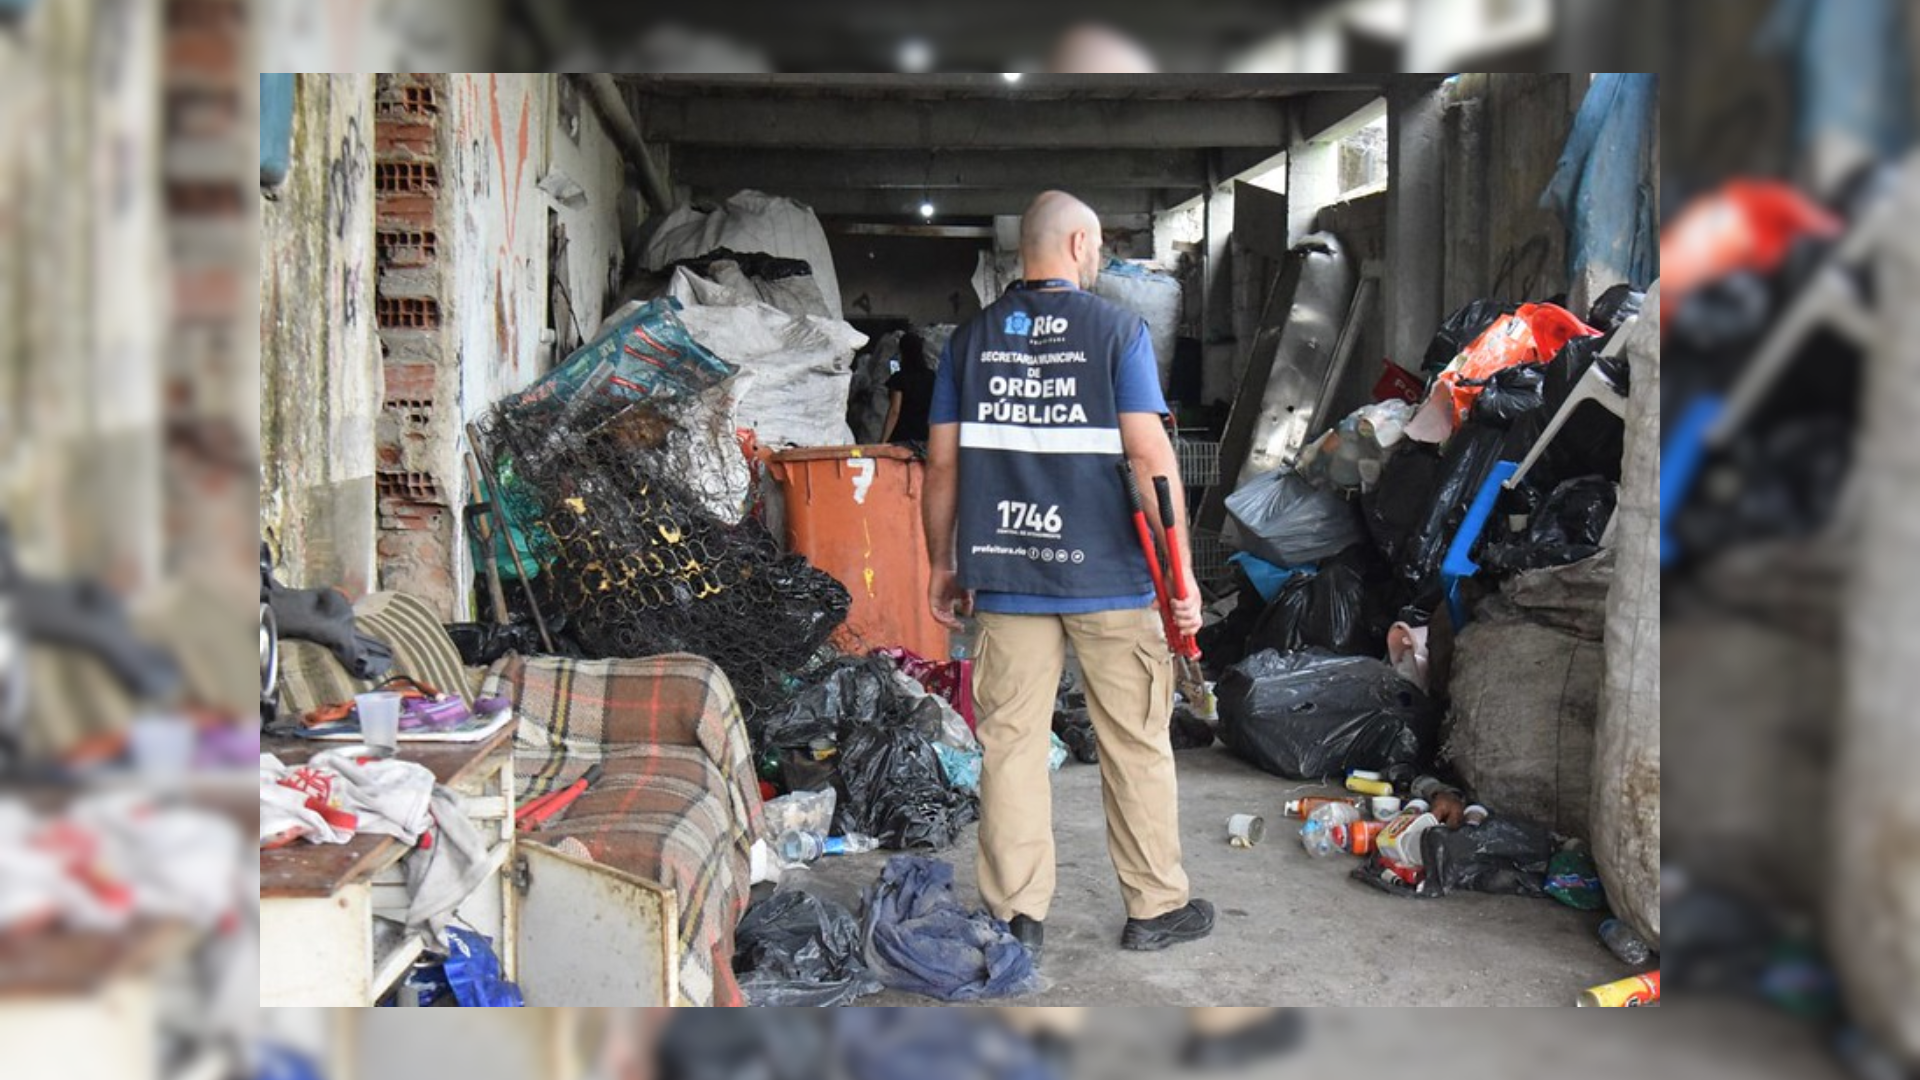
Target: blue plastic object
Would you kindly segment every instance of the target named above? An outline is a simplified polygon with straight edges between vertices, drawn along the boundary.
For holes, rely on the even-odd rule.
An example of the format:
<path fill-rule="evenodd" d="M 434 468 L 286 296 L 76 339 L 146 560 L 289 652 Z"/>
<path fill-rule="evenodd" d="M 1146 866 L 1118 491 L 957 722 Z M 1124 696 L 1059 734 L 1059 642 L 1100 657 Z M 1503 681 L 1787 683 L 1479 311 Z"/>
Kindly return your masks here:
<path fill-rule="evenodd" d="M 524 1007 L 524 1001 L 518 986 L 505 980 L 490 937 L 456 927 L 447 929 L 448 957 L 444 966 L 447 979 L 461 1007 Z"/>
<path fill-rule="evenodd" d="M 260 77 L 260 184 L 271 188 L 283 182 L 290 171 L 292 126 L 294 102 L 294 75 L 290 73 L 262 73 Z"/>
<path fill-rule="evenodd" d="M 1317 573 L 1317 562 L 1291 567 L 1279 566 L 1251 554 L 1243 552 L 1238 552 L 1228 556 L 1228 561 L 1237 565 L 1244 571 L 1264 602 L 1271 603 L 1288 580 L 1299 573 Z"/>
<path fill-rule="evenodd" d="M 262 1043 L 259 1047 L 259 1064 L 253 1080 L 323 1080 L 322 1073 L 310 1058 L 290 1048 L 275 1043 Z"/>
<path fill-rule="evenodd" d="M 1675 561 L 1679 554 L 1678 540 L 1670 534 L 1670 525 L 1688 496 L 1706 458 L 1708 436 L 1724 411 L 1725 400 L 1717 396 L 1704 395 L 1694 399 L 1681 412 L 1662 448 L 1660 482 L 1661 563 L 1664 567 Z"/>
<path fill-rule="evenodd" d="M 1477 492 L 1460 527 L 1454 537 L 1441 566 L 1441 578 L 1454 627 L 1458 629 L 1467 623 L 1467 613 L 1459 595 L 1459 580 L 1476 575 L 1480 567 L 1469 557 L 1495 507 L 1502 485 L 1518 471 L 1518 462 L 1501 461 L 1495 464 L 1490 473 Z"/>

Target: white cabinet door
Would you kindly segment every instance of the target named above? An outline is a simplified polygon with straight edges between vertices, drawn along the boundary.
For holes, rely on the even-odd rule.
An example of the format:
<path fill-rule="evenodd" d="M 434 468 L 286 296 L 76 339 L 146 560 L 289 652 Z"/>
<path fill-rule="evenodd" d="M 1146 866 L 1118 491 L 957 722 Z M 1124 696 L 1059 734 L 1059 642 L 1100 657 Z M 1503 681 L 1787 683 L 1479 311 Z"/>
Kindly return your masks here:
<path fill-rule="evenodd" d="M 518 979 L 528 1007 L 584 1006 L 599 1007 L 672 1005 L 676 991 L 678 920 L 675 894 L 658 885 L 608 867 L 570 857 L 530 841 L 516 844 L 515 859 L 522 861 L 525 890 L 515 906 Z"/>

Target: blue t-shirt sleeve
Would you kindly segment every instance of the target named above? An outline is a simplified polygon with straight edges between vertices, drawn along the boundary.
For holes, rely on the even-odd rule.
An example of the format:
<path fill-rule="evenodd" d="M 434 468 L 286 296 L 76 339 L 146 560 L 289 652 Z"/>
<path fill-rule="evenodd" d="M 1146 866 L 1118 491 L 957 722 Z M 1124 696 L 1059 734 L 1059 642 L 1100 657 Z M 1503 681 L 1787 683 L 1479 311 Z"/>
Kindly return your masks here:
<path fill-rule="evenodd" d="M 1143 320 L 1136 336 L 1121 357 L 1115 380 L 1117 406 L 1120 413 L 1149 413 L 1163 416 L 1168 410 L 1160 385 L 1158 368 L 1147 326 Z"/>
<path fill-rule="evenodd" d="M 949 345 L 943 348 L 938 365 L 928 418 L 929 424 L 944 424 L 957 423 L 961 420 L 957 371 Z"/>

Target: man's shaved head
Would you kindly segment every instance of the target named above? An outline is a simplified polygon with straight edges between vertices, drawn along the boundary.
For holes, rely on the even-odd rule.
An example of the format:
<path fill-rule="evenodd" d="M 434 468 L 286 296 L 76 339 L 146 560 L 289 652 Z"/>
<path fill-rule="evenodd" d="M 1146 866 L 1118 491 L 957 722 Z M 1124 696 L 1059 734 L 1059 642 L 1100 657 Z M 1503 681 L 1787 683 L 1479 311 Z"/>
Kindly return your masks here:
<path fill-rule="evenodd" d="M 1100 220 L 1093 210 L 1082 201 L 1063 191 L 1045 191 L 1034 199 L 1022 217 L 1020 247 L 1026 277 L 1068 277 L 1089 289 L 1098 270 L 1101 236 Z"/>

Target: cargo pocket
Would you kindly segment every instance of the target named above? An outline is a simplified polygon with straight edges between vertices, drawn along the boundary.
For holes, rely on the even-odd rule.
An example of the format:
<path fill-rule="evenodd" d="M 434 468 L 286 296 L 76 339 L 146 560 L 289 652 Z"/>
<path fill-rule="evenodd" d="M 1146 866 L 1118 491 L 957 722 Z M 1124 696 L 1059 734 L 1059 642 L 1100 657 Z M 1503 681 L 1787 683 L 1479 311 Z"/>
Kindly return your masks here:
<path fill-rule="evenodd" d="M 1151 735 L 1156 729 L 1164 732 L 1169 726 L 1173 703 L 1173 679 L 1171 654 L 1163 642 L 1143 642 L 1135 646 L 1136 658 L 1146 670 L 1148 677 L 1146 707 L 1142 710 L 1144 731 Z M 1156 632 L 1158 624 L 1156 615 Z"/>

